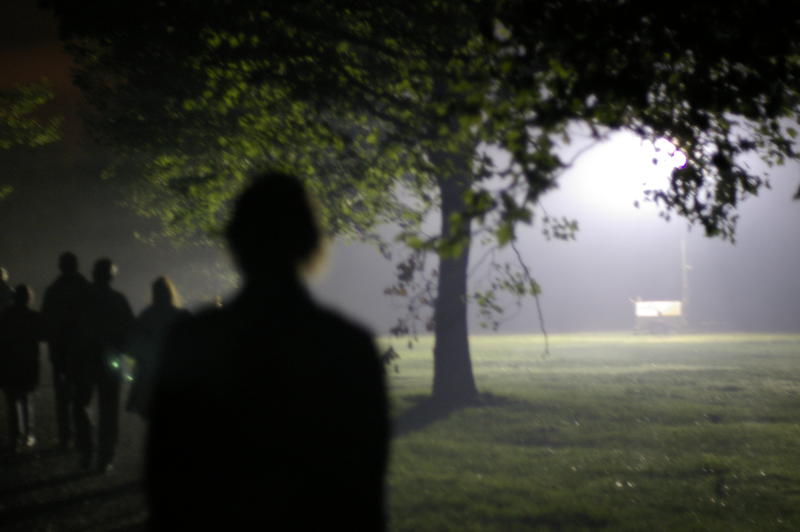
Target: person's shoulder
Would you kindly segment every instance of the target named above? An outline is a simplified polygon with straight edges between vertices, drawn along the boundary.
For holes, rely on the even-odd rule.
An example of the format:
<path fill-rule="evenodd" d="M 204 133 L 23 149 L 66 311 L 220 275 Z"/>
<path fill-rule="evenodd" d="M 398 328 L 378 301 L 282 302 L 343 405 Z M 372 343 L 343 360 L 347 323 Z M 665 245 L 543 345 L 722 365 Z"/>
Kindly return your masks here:
<path fill-rule="evenodd" d="M 366 327 L 349 317 L 336 310 L 323 306 L 317 306 L 316 313 L 318 322 L 324 327 L 337 334 L 367 339 L 371 341 L 373 336 Z"/>
<path fill-rule="evenodd" d="M 132 320 L 133 318 L 133 311 L 127 296 L 120 291 L 114 288 L 110 288 L 107 293 L 101 293 L 100 299 L 105 301 L 110 307 L 121 313 L 128 314 Z"/>
<path fill-rule="evenodd" d="M 372 365 L 379 359 L 373 334 L 364 326 L 354 320 L 335 310 L 319 306 L 316 313 L 317 317 L 317 325 L 314 334 L 318 336 L 318 341 L 324 342 L 326 355 L 329 360 L 339 365 L 342 369 Z"/>
<path fill-rule="evenodd" d="M 198 322 L 194 320 L 201 316 L 196 316 L 186 309 L 178 307 L 171 307 L 168 314 L 163 318 L 163 322 L 168 326 L 168 330 L 172 330 L 178 328 L 184 328 L 196 330 L 202 330 L 203 327 L 211 327 L 219 317 L 205 316 Z M 211 308 L 207 312 L 212 313 Z"/>
<path fill-rule="evenodd" d="M 64 278 L 64 282 L 75 288 L 83 290 L 88 290 L 91 284 L 86 277 L 79 273 L 72 275 Z"/>
<path fill-rule="evenodd" d="M 42 301 L 43 307 L 47 308 L 50 307 L 51 303 L 55 303 L 63 289 L 64 284 L 63 281 L 63 276 L 59 276 L 45 288 Z"/>
<path fill-rule="evenodd" d="M 192 318 L 192 313 L 188 309 L 181 307 L 170 307 L 170 320 L 175 323 L 183 322 Z"/>
<path fill-rule="evenodd" d="M 198 309 L 191 313 L 188 309 L 183 308 L 179 309 L 184 312 L 189 321 L 197 322 L 214 321 L 222 319 L 229 313 L 229 309 L 227 307 L 207 306 Z"/>
<path fill-rule="evenodd" d="M 154 312 L 154 307 L 151 305 L 149 305 L 142 309 L 136 317 L 137 320 L 142 321 L 149 319 L 151 315 L 152 316 Z"/>
<path fill-rule="evenodd" d="M 91 283 L 80 273 L 67 275 L 63 274 L 55 278 L 46 288 L 45 293 L 50 292 L 68 289 L 89 289 Z"/>
<path fill-rule="evenodd" d="M 332 376 L 332 381 L 343 383 L 355 390 L 361 390 L 377 386 L 382 376 L 382 369 L 374 336 L 366 327 L 349 317 L 333 309 L 322 307 L 317 309 L 317 326 L 313 332 L 315 337 L 312 341 L 315 349 L 312 357 L 324 375 Z"/>
<path fill-rule="evenodd" d="M 89 297 L 96 298 L 101 298 L 109 292 L 108 288 L 94 282 L 89 282 L 86 288 L 86 293 Z"/>
<path fill-rule="evenodd" d="M 128 304 L 128 299 L 126 295 L 125 297 L 125 294 L 118 290 L 112 287 L 111 292 L 112 293 L 114 298 L 121 302 L 125 301 L 125 304 Z"/>

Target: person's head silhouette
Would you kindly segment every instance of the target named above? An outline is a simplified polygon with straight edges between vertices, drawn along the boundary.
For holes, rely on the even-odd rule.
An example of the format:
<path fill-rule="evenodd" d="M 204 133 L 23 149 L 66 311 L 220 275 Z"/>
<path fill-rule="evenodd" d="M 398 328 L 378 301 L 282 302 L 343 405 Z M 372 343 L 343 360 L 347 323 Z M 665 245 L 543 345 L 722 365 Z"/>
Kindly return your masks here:
<path fill-rule="evenodd" d="M 256 178 L 237 200 L 226 234 L 230 248 L 245 277 L 249 280 L 278 276 L 296 275 L 299 268 L 313 259 L 321 243 L 321 236 L 309 198 L 302 184 L 297 178 L 282 173 L 267 173 Z"/>
<path fill-rule="evenodd" d="M 21 284 L 15 287 L 13 299 L 15 305 L 19 307 L 28 307 L 33 299 L 33 293 L 31 288 L 24 284 Z"/>
<path fill-rule="evenodd" d="M 109 285 L 116 274 L 117 269 L 111 259 L 105 258 L 101 258 L 96 261 L 94 265 L 92 276 L 95 283 L 103 285 Z"/>
<path fill-rule="evenodd" d="M 180 299 L 174 285 L 168 277 L 164 276 L 160 276 L 152 283 L 152 304 L 155 306 L 180 307 Z"/>
<path fill-rule="evenodd" d="M 60 272 L 64 274 L 74 274 L 78 272 L 78 261 L 77 257 L 74 253 L 67 251 L 60 255 L 58 264 Z"/>

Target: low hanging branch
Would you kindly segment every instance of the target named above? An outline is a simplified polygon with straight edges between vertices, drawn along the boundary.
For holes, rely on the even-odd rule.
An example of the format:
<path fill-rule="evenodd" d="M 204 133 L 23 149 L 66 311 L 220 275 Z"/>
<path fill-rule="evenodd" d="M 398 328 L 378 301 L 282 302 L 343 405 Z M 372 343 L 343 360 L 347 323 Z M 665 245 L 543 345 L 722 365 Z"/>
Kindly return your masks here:
<path fill-rule="evenodd" d="M 539 324 L 544 340 L 545 347 L 544 350 L 544 355 L 549 357 L 549 336 L 545 326 L 543 313 L 539 296 L 541 291 L 532 276 L 516 245 L 512 240 L 511 247 L 514 252 L 527 280 L 530 284 L 532 288 L 531 292 L 533 296 L 536 305 Z"/>

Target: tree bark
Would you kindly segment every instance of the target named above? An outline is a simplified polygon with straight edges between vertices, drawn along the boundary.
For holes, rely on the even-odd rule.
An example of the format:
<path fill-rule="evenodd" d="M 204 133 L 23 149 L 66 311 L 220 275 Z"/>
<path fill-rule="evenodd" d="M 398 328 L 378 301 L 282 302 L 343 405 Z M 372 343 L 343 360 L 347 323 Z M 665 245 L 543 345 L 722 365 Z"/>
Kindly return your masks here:
<path fill-rule="evenodd" d="M 457 178 L 453 176 L 440 178 L 438 183 L 441 195 L 442 236 L 457 234 L 466 236 L 462 252 L 456 257 L 440 257 L 438 277 L 438 291 L 434 309 L 434 329 L 435 335 L 434 354 L 433 401 L 440 406 L 453 407 L 474 403 L 478 396 L 472 368 L 468 334 L 467 313 L 467 279 L 470 244 L 470 221 L 464 218 L 457 220 L 450 218 L 454 214 L 463 214 L 465 210 L 463 195 L 467 188 L 468 167 L 466 172 Z"/>

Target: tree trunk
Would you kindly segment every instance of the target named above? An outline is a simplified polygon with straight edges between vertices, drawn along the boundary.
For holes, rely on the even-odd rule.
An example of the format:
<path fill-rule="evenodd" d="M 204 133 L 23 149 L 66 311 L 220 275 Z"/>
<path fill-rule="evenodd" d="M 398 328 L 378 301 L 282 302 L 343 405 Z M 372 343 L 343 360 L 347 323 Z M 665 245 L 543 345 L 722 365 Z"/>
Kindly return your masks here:
<path fill-rule="evenodd" d="M 458 257 L 440 257 L 438 277 L 438 292 L 434 310 L 435 343 L 434 352 L 433 401 L 441 406 L 450 407 L 461 406 L 475 402 L 478 396 L 472 369 L 468 335 L 467 314 L 467 277 L 470 245 L 469 236 L 469 220 L 452 220 L 451 215 L 464 213 L 463 195 L 469 186 L 464 182 L 469 174 L 468 166 L 458 179 L 452 176 L 439 179 L 441 198 L 442 236 L 457 234 L 466 235 L 465 244 Z"/>

